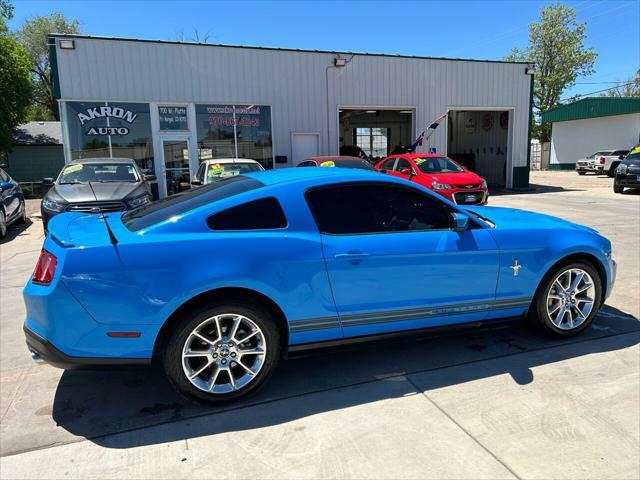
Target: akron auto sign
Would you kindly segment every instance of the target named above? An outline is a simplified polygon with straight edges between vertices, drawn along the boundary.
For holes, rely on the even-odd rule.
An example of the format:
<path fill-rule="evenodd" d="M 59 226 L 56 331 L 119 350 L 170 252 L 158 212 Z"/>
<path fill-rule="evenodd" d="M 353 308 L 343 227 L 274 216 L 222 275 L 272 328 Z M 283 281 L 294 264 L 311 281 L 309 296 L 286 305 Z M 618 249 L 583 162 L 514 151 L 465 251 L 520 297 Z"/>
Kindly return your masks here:
<path fill-rule="evenodd" d="M 80 123 L 84 126 L 86 122 L 99 118 L 116 118 L 132 125 L 138 115 L 129 110 L 119 107 L 103 106 L 99 107 L 89 108 L 77 114 Z M 92 126 L 86 131 L 86 135 L 116 135 L 121 136 L 129 134 L 129 127 Z"/>

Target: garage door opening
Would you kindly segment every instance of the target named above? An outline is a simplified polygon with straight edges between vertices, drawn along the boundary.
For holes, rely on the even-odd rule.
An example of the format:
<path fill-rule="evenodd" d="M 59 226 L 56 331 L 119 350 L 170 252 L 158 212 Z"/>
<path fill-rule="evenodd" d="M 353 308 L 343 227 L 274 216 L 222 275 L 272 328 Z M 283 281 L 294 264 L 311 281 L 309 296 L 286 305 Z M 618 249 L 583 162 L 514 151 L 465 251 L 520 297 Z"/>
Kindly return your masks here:
<path fill-rule="evenodd" d="M 448 113 L 448 126 L 447 152 L 449 156 L 486 179 L 489 185 L 503 187 L 507 185 L 507 168 L 509 161 L 508 145 L 509 141 L 509 111 L 454 110 Z"/>
<path fill-rule="evenodd" d="M 365 157 L 372 162 L 376 162 L 391 154 L 401 153 L 412 143 L 413 121 L 413 110 L 409 109 L 403 110 L 377 109 L 339 109 L 340 155 L 347 155 Z"/>

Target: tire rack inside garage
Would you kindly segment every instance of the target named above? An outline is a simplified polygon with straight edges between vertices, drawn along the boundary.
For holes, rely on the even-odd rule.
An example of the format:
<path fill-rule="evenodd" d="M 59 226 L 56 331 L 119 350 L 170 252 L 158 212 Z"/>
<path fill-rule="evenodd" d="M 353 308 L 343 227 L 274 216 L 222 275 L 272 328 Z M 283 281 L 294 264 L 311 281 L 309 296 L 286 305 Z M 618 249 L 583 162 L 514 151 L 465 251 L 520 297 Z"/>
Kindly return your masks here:
<path fill-rule="evenodd" d="M 447 150 L 449 156 L 486 179 L 489 185 L 503 187 L 507 184 L 506 174 L 510 156 L 508 147 L 510 142 L 510 111 L 506 110 L 450 110 L 448 117 L 448 127 Z"/>

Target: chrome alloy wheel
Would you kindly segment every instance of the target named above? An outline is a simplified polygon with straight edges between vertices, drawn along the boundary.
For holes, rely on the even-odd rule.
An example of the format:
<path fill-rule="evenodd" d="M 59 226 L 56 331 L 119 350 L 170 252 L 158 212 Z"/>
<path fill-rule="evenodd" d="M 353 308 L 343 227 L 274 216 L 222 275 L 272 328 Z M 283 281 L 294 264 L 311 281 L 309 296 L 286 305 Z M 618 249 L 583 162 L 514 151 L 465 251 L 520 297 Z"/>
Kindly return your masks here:
<path fill-rule="evenodd" d="M 577 268 L 571 268 L 560 273 L 553 282 L 547 297 L 547 312 L 552 323 L 558 328 L 564 330 L 571 330 L 580 326 L 589 316 L 593 308 L 595 300 L 595 288 L 593 280 L 587 271 Z"/>
<path fill-rule="evenodd" d="M 263 332 L 252 320 L 239 314 L 225 313 L 209 318 L 198 325 L 187 337 L 182 352 L 182 364 L 184 373 L 189 381 L 197 388 L 208 393 L 221 394 L 233 392 L 243 388 L 256 378 L 264 363 L 266 355 L 266 344 Z"/>

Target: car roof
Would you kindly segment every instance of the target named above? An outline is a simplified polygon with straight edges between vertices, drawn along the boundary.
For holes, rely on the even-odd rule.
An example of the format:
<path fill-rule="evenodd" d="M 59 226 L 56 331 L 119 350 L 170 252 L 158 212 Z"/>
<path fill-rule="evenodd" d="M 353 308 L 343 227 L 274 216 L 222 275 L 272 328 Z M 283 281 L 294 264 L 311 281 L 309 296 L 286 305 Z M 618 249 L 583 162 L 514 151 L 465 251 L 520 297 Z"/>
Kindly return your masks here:
<path fill-rule="evenodd" d="M 76 159 L 71 161 L 66 165 L 73 164 L 80 164 L 103 163 L 111 163 L 118 164 L 116 163 L 129 164 L 135 164 L 133 159 L 126 158 L 122 158 L 114 157 L 116 158 L 104 157 L 97 157 L 93 158 Z"/>
<path fill-rule="evenodd" d="M 445 154 L 421 153 L 407 153 L 403 154 L 399 154 L 396 156 L 403 156 L 411 158 L 433 158 L 446 157 L 446 155 Z"/>
<path fill-rule="evenodd" d="M 243 158 L 219 158 L 217 159 L 210 159 L 203 162 L 204 163 L 219 163 L 223 164 L 230 163 L 260 163 L 253 159 Z"/>
<path fill-rule="evenodd" d="M 266 185 L 273 185 L 281 183 L 300 182 L 322 178 L 334 177 L 338 180 L 346 181 L 363 179 L 382 180 L 387 180 L 386 176 L 374 170 L 367 170 L 335 167 L 333 168 L 298 168 L 288 167 L 284 168 L 274 169 L 258 172 L 245 173 L 244 176 L 254 178 Z"/>
<path fill-rule="evenodd" d="M 337 156 L 314 156 L 306 158 L 305 160 L 326 161 L 344 160 L 357 161 L 366 161 L 363 159 L 358 157 L 350 156 L 344 156 L 341 155 Z"/>

